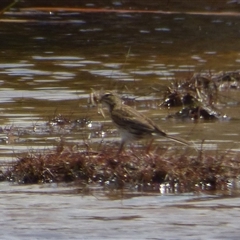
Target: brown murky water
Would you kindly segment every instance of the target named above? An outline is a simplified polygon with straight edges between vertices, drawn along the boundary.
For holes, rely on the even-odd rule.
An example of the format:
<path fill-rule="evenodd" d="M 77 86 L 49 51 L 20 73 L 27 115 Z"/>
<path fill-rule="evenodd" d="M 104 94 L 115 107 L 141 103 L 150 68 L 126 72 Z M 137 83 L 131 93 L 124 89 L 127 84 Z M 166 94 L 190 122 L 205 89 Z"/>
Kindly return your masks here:
<path fill-rule="evenodd" d="M 204 148 L 213 151 L 223 152 L 228 149 L 235 153 L 239 151 L 240 98 L 238 89 L 221 92 L 223 101 L 218 108 L 231 119 L 215 122 L 165 121 L 169 111 L 152 104 L 152 100 L 157 99 L 161 102 L 162 97 L 157 90 L 169 85 L 171 80 L 188 77 L 197 72 L 213 72 L 239 70 L 240 54 L 240 17 L 238 1 L 202 1 L 194 6 L 184 6 L 180 1 L 171 6 L 171 1 L 157 5 L 154 1 L 148 1 L 147 6 L 137 2 L 130 6 L 120 1 L 102 1 L 98 3 L 83 1 L 67 7 L 117 9 L 163 10 L 175 12 L 87 12 L 77 9 L 72 9 L 57 11 L 53 9 L 33 10 L 34 4 L 30 5 L 20 1 L 15 7 L 1 15 L 0 22 L 1 43 L 0 48 L 0 90 L 1 102 L 0 163 L 11 162 L 20 152 L 37 151 L 54 148 L 61 139 L 70 143 L 76 143 L 80 149 L 85 147 L 81 143 L 85 138 L 92 144 L 101 140 L 106 142 L 119 141 L 116 130 L 107 131 L 110 124 L 98 115 L 95 108 L 88 108 L 87 99 L 91 88 L 117 89 L 126 96 L 138 98 L 139 102 L 137 108 L 150 116 L 162 126 L 167 132 L 180 135 L 184 138 L 191 140 L 197 145 L 205 140 Z M 162 191 L 158 193 L 125 193 L 121 196 L 109 197 L 107 192 L 96 190 L 91 195 L 80 193 L 74 188 L 55 185 L 45 186 L 13 186 L 8 183 L 1 183 L 1 195 L 0 202 L 2 209 L 1 233 L 4 239 L 136 239 L 238 239 L 239 231 L 237 224 L 239 217 L 238 208 L 239 198 L 218 199 L 218 194 L 210 197 L 206 195 L 196 197 L 192 194 L 182 195 L 172 195 Z M 58 114 L 69 116 L 74 120 L 70 126 L 48 125 L 48 121 Z M 64 1 L 52 2 L 52 7 L 65 6 Z M 40 6 L 49 6 L 48 2 L 41 1 Z M 219 14 L 207 14 L 207 11 L 213 11 Z M 84 118 L 92 120 L 84 122 Z"/>

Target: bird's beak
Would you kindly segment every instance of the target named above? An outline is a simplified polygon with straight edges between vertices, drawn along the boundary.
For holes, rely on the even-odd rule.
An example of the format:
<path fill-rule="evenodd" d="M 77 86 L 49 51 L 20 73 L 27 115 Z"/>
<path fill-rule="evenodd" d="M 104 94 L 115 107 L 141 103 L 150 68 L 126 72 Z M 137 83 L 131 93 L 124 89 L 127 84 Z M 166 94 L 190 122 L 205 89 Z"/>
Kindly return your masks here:
<path fill-rule="evenodd" d="M 101 94 L 93 89 L 91 89 L 91 91 L 89 99 L 89 103 L 93 106 L 97 106 L 97 110 L 98 114 L 101 114 L 105 119 L 105 115 L 103 111 L 101 101 L 100 103 L 100 98 Z"/>

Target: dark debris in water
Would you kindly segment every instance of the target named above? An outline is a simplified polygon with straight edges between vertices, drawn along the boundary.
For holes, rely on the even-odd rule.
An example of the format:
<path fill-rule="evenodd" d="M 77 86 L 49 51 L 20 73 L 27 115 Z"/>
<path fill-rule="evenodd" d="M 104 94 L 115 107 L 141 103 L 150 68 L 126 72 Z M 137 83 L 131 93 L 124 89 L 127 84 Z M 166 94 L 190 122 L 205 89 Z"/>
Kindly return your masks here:
<path fill-rule="evenodd" d="M 52 126 L 59 125 L 61 126 L 62 125 L 70 124 L 71 122 L 70 118 L 62 115 L 60 114 L 59 114 L 55 116 L 47 123 Z"/>
<path fill-rule="evenodd" d="M 172 117 L 179 118 L 188 118 L 196 120 L 199 119 L 209 120 L 213 120 L 222 119 L 226 117 L 217 112 L 212 109 L 210 109 L 206 107 L 204 108 L 200 106 L 196 106 L 198 107 L 185 107 L 183 108 L 178 112 L 172 115 L 167 116 L 170 118 Z"/>
<path fill-rule="evenodd" d="M 234 71 L 232 72 L 223 72 L 216 74 L 195 74 L 188 79 L 173 81 L 171 85 L 165 93 L 165 96 L 161 106 L 169 108 L 176 107 L 182 107 L 182 109 L 175 114 L 173 114 L 169 117 L 181 118 L 181 119 L 185 118 L 194 119 L 194 120 L 199 119 L 210 120 L 225 119 L 229 118 L 226 115 L 221 113 L 216 107 L 219 101 L 221 96 L 220 92 L 231 89 L 240 89 L 240 71 Z"/>
<path fill-rule="evenodd" d="M 57 114 L 57 115 L 50 119 L 47 124 L 51 126 L 64 126 L 72 124 L 74 125 L 78 125 L 82 127 L 84 127 L 90 123 L 91 121 L 88 117 L 84 117 L 80 119 L 73 119 L 73 117 L 71 116 L 64 115 L 60 114 Z"/>

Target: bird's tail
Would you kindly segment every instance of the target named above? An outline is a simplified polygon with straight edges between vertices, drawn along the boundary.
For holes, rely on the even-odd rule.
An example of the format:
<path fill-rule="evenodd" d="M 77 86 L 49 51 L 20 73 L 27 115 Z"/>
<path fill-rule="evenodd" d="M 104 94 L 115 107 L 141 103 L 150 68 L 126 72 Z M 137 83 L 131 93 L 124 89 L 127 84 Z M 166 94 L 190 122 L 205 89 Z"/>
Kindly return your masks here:
<path fill-rule="evenodd" d="M 179 143 L 187 146 L 191 145 L 189 141 L 188 143 L 188 141 L 181 138 L 175 137 L 173 137 L 168 135 L 165 137 L 171 140 Z"/>

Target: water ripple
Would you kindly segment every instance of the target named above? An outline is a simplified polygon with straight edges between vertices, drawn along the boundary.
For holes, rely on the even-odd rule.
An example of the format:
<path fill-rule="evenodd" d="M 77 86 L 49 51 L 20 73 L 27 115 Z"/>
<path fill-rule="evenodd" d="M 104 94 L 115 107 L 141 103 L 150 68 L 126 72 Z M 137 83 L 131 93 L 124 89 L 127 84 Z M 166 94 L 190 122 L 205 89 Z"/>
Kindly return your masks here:
<path fill-rule="evenodd" d="M 9 68 L 16 68 L 27 67 L 31 67 L 35 65 L 31 63 L 32 64 L 26 63 L 1 63 L 0 66 L 0 68 L 4 69 Z"/>

